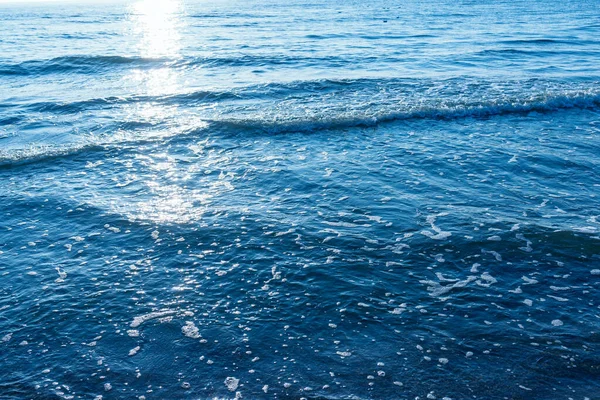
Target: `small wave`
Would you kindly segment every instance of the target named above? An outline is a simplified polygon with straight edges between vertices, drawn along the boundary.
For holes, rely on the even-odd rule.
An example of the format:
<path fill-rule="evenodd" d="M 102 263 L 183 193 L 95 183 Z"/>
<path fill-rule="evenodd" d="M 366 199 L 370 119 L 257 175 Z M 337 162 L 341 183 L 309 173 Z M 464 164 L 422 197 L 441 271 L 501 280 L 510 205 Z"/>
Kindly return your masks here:
<path fill-rule="evenodd" d="M 500 41 L 500 43 L 505 44 L 551 44 L 566 43 L 570 44 L 574 43 L 569 41 L 557 39 L 542 38 L 538 38 L 540 39 L 512 39 L 504 40 Z"/>
<path fill-rule="evenodd" d="M 89 110 L 110 108 L 133 104 L 144 103 L 149 103 L 165 105 L 174 104 L 184 104 L 189 106 L 206 102 L 216 102 L 228 100 L 234 100 L 240 97 L 235 92 L 229 91 L 192 91 L 192 92 L 168 95 L 156 96 L 141 95 L 133 96 L 119 97 L 115 96 L 103 98 L 94 98 L 86 100 L 70 102 L 43 102 L 31 103 L 26 105 L 6 104 L 6 109 L 10 107 L 24 109 L 31 112 L 47 112 L 55 114 L 73 114 Z"/>
<path fill-rule="evenodd" d="M 349 63 L 357 63 L 356 59 L 332 56 L 324 57 L 301 57 L 282 55 L 262 55 L 239 54 L 225 57 L 196 57 L 168 58 L 162 57 L 154 58 L 148 57 L 107 55 L 93 56 L 66 56 L 43 60 L 30 60 L 15 64 L 0 64 L 0 76 L 36 76 L 40 75 L 72 73 L 83 74 L 95 74 L 121 67 L 138 68 L 161 68 L 167 66 L 171 68 L 216 67 L 261 67 L 303 64 L 303 66 L 310 65 L 328 65 L 332 63 L 340 64 Z"/>
<path fill-rule="evenodd" d="M 38 146 L 33 145 L 27 148 L 12 150 L 0 150 L 0 169 L 13 167 L 21 164 L 25 164 L 42 160 L 46 160 L 75 155 L 82 152 L 89 151 L 98 150 L 102 148 L 100 145 L 91 143 L 79 143 L 81 144 L 76 144 L 61 146 L 40 145 Z"/>
<path fill-rule="evenodd" d="M 544 49 L 546 50 L 534 49 L 506 48 L 499 49 L 487 49 L 473 53 L 474 56 L 499 57 L 504 58 L 516 56 L 540 57 L 557 56 L 572 56 L 585 54 L 589 55 L 590 51 L 576 50 L 571 49 L 567 50 L 560 50 L 558 49 L 554 50 Z"/>
<path fill-rule="evenodd" d="M 293 118 L 286 120 L 269 120 L 249 118 L 210 120 L 211 126 L 231 131 L 257 131 L 272 134 L 299 132 L 306 133 L 325 130 L 335 130 L 359 127 L 373 127 L 383 123 L 404 120 L 418 120 L 422 119 L 443 120 L 451 120 L 467 118 L 484 118 L 512 114 L 526 114 L 532 112 L 538 112 L 542 113 L 576 108 L 589 109 L 600 107 L 600 94 L 574 94 L 572 95 L 560 95 L 543 99 L 517 102 L 478 104 L 464 104 L 416 107 L 406 110 L 385 109 L 371 114 L 363 112 L 358 115 L 346 116 L 313 118 L 309 119 Z"/>
<path fill-rule="evenodd" d="M 77 72 L 83 74 L 91 74 L 100 72 L 105 69 L 114 67 L 120 65 L 135 66 L 140 67 L 146 65 L 158 65 L 174 61 L 169 59 L 161 58 L 130 57 L 122 56 L 106 56 L 65 56 L 44 60 L 32 60 L 26 61 L 16 64 L 0 64 L 0 75 L 8 76 L 13 75 L 22 76 Z"/>
<path fill-rule="evenodd" d="M 130 146 L 136 147 L 141 144 L 148 143 L 162 142 L 170 138 L 194 133 L 198 134 L 209 127 L 208 123 L 199 121 L 193 126 L 174 130 L 164 129 L 139 129 L 143 128 L 151 128 L 156 126 L 150 123 L 139 121 L 122 121 L 111 124 L 111 128 L 106 134 L 86 134 L 75 137 L 74 141 L 59 145 L 43 143 L 31 143 L 21 148 L 4 149 L 0 148 L 0 169 L 42 161 L 73 156 L 98 151 L 106 151 L 114 149 L 126 149 Z"/>
<path fill-rule="evenodd" d="M 216 135 L 230 135 L 262 133 L 272 134 L 342 130 L 357 127 L 373 127 L 387 122 L 430 119 L 435 120 L 453 120 L 467 118 L 485 118 L 509 114 L 543 113 L 569 109 L 597 109 L 600 105 L 600 89 L 598 82 L 587 80 L 569 83 L 540 80 L 493 82 L 455 78 L 451 80 L 385 79 L 326 80 L 273 83 L 228 89 L 221 91 L 198 91 L 165 96 L 149 96 L 115 97 L 63 104 L 51 103 L 40 103 L 33 105 L 14 105 L 18 113 L 11 113 L 9 108 L 1 112 L 10 118 L 29 114 L 23 111 L 49 112 L 53 115 L 91 110 L 92 119 L 96 109 L 109 110 L 113 117 L 108 125 L 101 127 L 102 135 L 94 136 L 86 144 L 75 144 L 68 149 L 45 146 L 19 150 L 0 150 L 0 164 L 6 165 L 47 156 L 63 155 L 87 146 L 101 146 L 124 142 L 138 142 L 168 138 L 174 140 L 185 135 L 206 134 L 207 130 Z M 135 119 L 128 112 L 127 105 L 133 102 L 169 105 L 186 111 L 185 115 L 193 115 L 193 120 L 169 121 L 167 128 L 161 120 Z M 219 107 L 195 107 L 200 103 L 213 104 L 219 103 Z M 19 131 L 20 121 L 14 120 L 15 132 Z M 74 137 L 73 141 L 81 141 L 82 137 Z"/>

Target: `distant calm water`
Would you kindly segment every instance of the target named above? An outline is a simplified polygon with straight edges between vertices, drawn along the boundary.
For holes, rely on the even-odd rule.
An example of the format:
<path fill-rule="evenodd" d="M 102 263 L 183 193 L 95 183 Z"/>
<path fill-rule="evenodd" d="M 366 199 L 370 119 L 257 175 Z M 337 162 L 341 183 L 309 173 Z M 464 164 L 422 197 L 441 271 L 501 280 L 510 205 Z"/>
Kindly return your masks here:
<path fill-rule="evenodd" d="M 492 399 L 600 399 L 600 1 L 447 1 L 206 1 L 91 4 L 0 5 L 0 399 Z"/>

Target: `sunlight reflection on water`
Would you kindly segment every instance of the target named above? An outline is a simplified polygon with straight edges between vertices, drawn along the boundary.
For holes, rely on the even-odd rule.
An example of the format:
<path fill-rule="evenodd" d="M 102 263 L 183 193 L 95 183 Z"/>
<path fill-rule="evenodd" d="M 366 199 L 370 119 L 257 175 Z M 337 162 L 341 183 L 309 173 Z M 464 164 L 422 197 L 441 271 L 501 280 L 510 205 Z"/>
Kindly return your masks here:
<path fill-rule="evenodd" d="M 181 2 L 177 1 L 161 0 L 143 0 L 132 5 L 131 12 L 129 17 L 133 27 L 133 32 L 140 37 L 139 48 L 140 54 L 144 57 L 149 57 L 154 58 L 179 56 L 181 48 L 181 37 L 180 33 L 184 23 L 182 16 L 184 11 Z"/>

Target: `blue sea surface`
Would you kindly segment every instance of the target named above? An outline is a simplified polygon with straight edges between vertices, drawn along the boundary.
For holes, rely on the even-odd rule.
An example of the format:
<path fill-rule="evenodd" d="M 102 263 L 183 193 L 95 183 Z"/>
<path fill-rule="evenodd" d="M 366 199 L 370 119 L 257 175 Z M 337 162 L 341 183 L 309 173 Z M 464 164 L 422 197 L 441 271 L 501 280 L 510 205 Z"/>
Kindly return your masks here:
<path fill-rule="evenodd" d="M 0 399 L 449 399 L 600 400 L 600 0 L 548 1 L 500 0 L 362 1 L 304 0 L 145 0 L 89 3 L 0 4 Z"/>

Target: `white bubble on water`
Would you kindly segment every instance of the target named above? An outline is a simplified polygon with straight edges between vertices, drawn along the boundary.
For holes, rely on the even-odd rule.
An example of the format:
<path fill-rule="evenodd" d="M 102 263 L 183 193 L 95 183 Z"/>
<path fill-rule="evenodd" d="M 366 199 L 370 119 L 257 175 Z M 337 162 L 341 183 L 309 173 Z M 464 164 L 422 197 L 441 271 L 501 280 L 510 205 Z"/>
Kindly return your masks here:
<path fill-rule="evenodd" d="M 192 321 L 187 321 L 185 326 L 182 327 L 182 331 L 185 336 L 191 338 L 196 339 L 201 337 L 199 330 Z"/>
<path fill-rule="evenodd" d="M 560 296 L 547 295 L 547 297 L 551 298 L 560 302 L 568 302 L 569 300 L 567 298 L 559 297 Z"/>
<path fill-rule="evenodd" d="M 536 284 L 539 282 L 535 279 L 524 276 L 522 276 L 522 280 L 526 282 L 523 284 L 528 285 Z"/>
<path fill-rule="evenodd" d="M 446 239 L 452 235 L 451 232 L 441 230 L 441 229 L 434 224 L 438 216 L 444 216 L 448 213 L 441 213 L 436 215 L 431 215 L 426 218 L 427 221 L 430 225 L 433 232 L 426 230 L 422 230 L 420 233 L 425 236 L 435 240 L 442 240 Z"/>
<path fill-rule="evenodd" d="M 564 324 L 561 320 L 557 319 L 556 319 L 552 321 L 551 324 L 556 327 L 561 326 Z"/>
<path fill-rule="evenodd" d="M 59 283 L 64 282 L 64 278 L 65 280 L 67 276 L 67 273 L 63 270 L 62 270 L 58 267 L 55 268 L 59 276 L 60 277 L 56 279 L 55 282 Z"/>
<path fill-rule="evenodd" d="M 438 279 L 443 282 L 455 282 L 448 285 L 441 285 L 439 282 L 431 280 L 422 280 L 418 282 L 428 285 L 427 289 L 431 297 L 439 297 L 446 294 L 452 290 L 457 288 L 461 288 L 467 286 L 471 282 L 477 279 L 475 276 L 469 276 L 463 280 L 442 278 L 444 277 L 439 273 L 437 273 Z"/>
<path fill-rule="evenodd" d="M 138 327 L 143 323 L 147 321 L 152 319 L 159 318 L 176 314 L 178 312 L 174 310 L 164 310 L 162 311 L 158 311 L 135 317 L 134 318 L 130 325 L 130 327 L 134 328 Z"/>
<path fill-rule="evenodd" d="M 239 379 L 238 379 L 234 377 L 227 377 L 224 382 L 229 391 L 235 391 L 238 387 L 239 383 Z"/>
<path fill-rule="evenodd" d="M 477 285 L 485 287 L 489 287 L 493 284 L 498 283 L 497 279 L 492 276 L 487 272 L 484 272 L 476 282 Z"/>
<path fill-rule="evenodd" d="M 140 346 L 136 346 L 136 347 L 130 350 L 128 354 L 129 356 L 133 356 L 137 354 L 141 348 Z"/>

